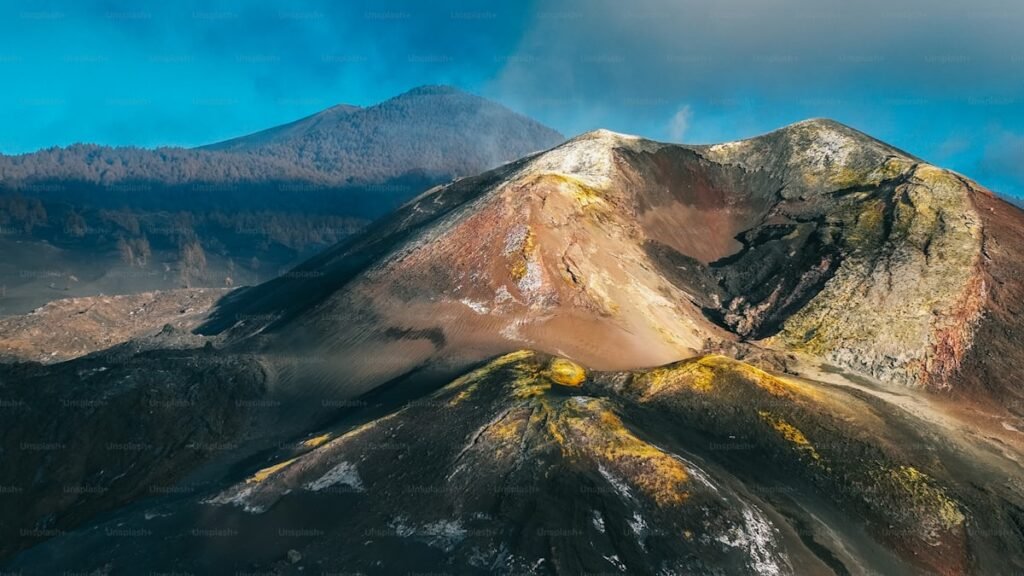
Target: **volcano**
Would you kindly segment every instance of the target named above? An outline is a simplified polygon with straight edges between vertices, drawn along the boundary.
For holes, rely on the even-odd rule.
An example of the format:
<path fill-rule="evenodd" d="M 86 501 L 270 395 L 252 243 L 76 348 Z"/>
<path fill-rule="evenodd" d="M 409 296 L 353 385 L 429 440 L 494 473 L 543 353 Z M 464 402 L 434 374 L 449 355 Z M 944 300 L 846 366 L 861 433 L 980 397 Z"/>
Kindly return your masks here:
<path fill-rule="evenodd" d="M 669 145 L 603 131 L 585 134 L 547 152 L 425 193 L 362 235 L 329 250 L 274 281 L 235 294 L 221 305 L 203 331 L 250 345 L 248 335 L 259 333 L 267 350 L 322 350 L 366 356 L 365 352 L 399 345 L 410 364 L 394 366 L 397 374 L 420 363 L 454 355 L 480 360 L 518 347 L 569 356 L 597 369 L 615 370 L 660 365 L 730 342 L 755 342 L 785 350 L 803 352 L 886 381 L 925 389 L 982 388 L 1000 398 L 1017 398 L 1010 372 L 977 376 L 983 362 L 974 357 L 991 344 L 973 345 L 977 334 L 1015 328 L 1016 264 L 1008 253 L 1020 242 L 1021 212 L 965 178 L 933 166 L 833 121 L 811 120 L 747 141 L 704 147 Z M 359 374 L 352 361 L 345 360 L 345 372 Z"/>
<path fill-rule="evenodd" d="M 11 418 L 3 448 L 19 457 L 0 471 L 0 485 L 23 488 L 0 517 L 8 569 L 28 574 L 67 570 L 307 573 L 311 570 L 372 573 L 891 574 L 991 574 L 1024 570 L 1021 389 L 1013 371 L 1022 363 L 1024 213 L 971 181 L 835 122 L 811 119 L 753 139 L 708 146 L 671 145 L 600 130 L 487 172 L 430 189 L 382 220 L 270 282 L 233 291 L 215 304 L 192 335 L 172 327 L 66 363 L 7 365 L 0 372 Z"/>

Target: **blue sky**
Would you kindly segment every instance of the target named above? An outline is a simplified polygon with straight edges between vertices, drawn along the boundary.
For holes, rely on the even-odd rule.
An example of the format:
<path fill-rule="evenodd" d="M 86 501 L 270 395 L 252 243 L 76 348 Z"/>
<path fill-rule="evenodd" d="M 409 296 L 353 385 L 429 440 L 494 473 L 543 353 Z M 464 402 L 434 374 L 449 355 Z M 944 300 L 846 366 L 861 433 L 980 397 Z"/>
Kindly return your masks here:
<path fill-rule="evenodd" d="M 116 145 L 200 145 L 283 123 L 338 103 L 369 105 L 421 84 L 449 84 L 498 100 L 569 135 L 601 127 L 663 140 L 713 142 L 754 135 L 809 116 L 835 118 L 936 163 L 958 170 L 1005 194 L 1024 197 L 1024 48 L 1018 37 L 1024 26 L 1024 4 L 1016 0 L 918 0 L 849 2 L 830 0 L 666 0 L 430 1 L 333 0 L 160 2 L 0 0 L 0 152 L 16 153 L 82 141 Z"/>

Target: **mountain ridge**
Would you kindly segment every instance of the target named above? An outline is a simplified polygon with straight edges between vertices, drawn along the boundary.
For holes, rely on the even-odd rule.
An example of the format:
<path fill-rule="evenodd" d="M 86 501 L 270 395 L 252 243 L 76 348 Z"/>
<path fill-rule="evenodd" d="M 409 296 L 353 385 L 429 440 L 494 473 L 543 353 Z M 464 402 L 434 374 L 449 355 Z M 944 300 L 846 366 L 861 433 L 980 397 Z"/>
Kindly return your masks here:
<path fill-rule="evenodd" d="M 250 148 L 259 153 L 248 157 L 239 153 L 242 180 L 285 180 L 297 178 L 332 185 L 379 181 L 400 176 L 408 172 L 435 172 L 442 177 L 471 174 L 564 140 L 561 134 L 500 104 L 450 86 L 422 86 L 368 107 L 358 107 L 340 104 L 288 123 L 231 139 L 193 148 L 163 147 L 107 146 L 83 143 L 15 155 L 0 155 L 0 184 L 15 188 L 19 183 L 55 177 L 105 184 L 128 181 L 146 181 L 145 173 L 123 173 L 118 171 L 119 155 L 140 156 L 141 165 L 157 165 L 170 159 L 179 162 L 194 160 L 210 153 L 221 153 L 209 157 L 222 166 L 233 166 L 236 156 L 223 155 L 224 152 L 243 152 Z M 368 133 L 377 137 L 373 123 L 381 124 L 391 140 L 374 141 L 378 146 L 423 145 L 413 139 L 414 133 L 398 131 L 396 121 L 417 122 L 420 130 L 435 130 L 434 146 L 454 146 L 458 135 L 471 130 L 477 134 L 504 133 L 508 148 L 497 142 L 472 144 L 451 149 L 447 165 L 439 157 L 426 162 L 416 162 L 416 156 L 402 157 L 403 169 L 387 168 L 383 173 L 363 175 L 353 168 L 341 167 L 340 157 L 328 158 L 325 153 L 354 153 L 360 142 L 346 143 L 343 150 L 323 148 L 313 151 L 314 159 L 290 151 L 284 144 L 297 145 L 291 138 L 311 136 L 329 137 L 331 131 L 351 131 L 352 127 L 337 123 L 343 118 L 360 113 L 369 115 Z M 175 176 L 157 174 L 153 181 L 170 183 L 229 181 L 230 175 L 220 175 L 201 166 Z M 394 155 L 384 148 L 361 153 L 368 158 Z M 88 172 L 89 163 L 101 160 L 108 165 L 103 172 Z M 58 164 L 66 158 L 77 163 L 71 170 L 60 170 Z M 273 151 L 259 149 L 269 144 L 277 144 Z M 475 127 L 474 117 L 486 124 Z M 33 162 L 41 163 L 38 169 L 31 168 Z M 275 173 L 271 179 L 262 172 Z"/>

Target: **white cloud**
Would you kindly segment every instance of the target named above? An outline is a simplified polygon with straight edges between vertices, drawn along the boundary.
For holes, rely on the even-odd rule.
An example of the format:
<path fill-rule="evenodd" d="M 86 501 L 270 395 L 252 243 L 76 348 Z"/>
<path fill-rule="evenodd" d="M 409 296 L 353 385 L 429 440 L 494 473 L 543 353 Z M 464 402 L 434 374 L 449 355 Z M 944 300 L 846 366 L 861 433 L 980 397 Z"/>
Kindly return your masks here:
<path fill-rule="evenodd" d="M 688 105 L 684 105 L 677 110 L 670 120 L 668 126 L 669 137 L 671 141 L 680 142 L 685 136 L 689 128 L 692 117 L 692 108 Z"/>

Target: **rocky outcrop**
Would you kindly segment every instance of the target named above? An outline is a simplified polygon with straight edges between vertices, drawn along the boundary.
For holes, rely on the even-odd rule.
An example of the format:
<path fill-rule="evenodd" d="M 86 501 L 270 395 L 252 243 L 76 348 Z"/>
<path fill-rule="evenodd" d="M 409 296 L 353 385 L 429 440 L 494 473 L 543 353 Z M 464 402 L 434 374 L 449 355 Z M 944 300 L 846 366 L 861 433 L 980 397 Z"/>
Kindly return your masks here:
<path fill-rule="evenodd" d="M 229 291 L 220 289 L 183 289 L 127 295 L 86 297 L 56 300 L 26 315 L 0 318 L 0 358 L 11 360 L 51 363 L 60 362 L 103 350 L 136 339 L 161 333 L 165 336 L 174 333 L 194 346 L 203 344 L 202 338 L 190 337 L 189 333 L 204 320 L 214 303 Z M 174 347 L 168 338 L 162 338 L 158 346 L 163 348 Z"/>
<path fill-rule="evenodd" d="M 981 267 L 982 224 L 971 200 L 971 189 L 954 175 L 930 166 L 914 165 L 879 191 L 852 193 L 862 195 L 844 212 L 843 265 L 812 300 L 785 320 L 778 341 L 791 348 L 810 352 L 836 363 L 888 381 L 939 388 L 953 387 L 952 377 L 973 340 L 974 327 L 983 312 L 984 288 Z"/>

